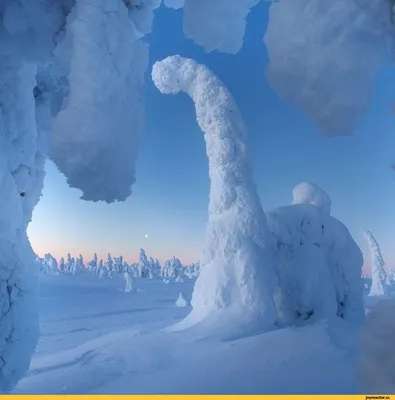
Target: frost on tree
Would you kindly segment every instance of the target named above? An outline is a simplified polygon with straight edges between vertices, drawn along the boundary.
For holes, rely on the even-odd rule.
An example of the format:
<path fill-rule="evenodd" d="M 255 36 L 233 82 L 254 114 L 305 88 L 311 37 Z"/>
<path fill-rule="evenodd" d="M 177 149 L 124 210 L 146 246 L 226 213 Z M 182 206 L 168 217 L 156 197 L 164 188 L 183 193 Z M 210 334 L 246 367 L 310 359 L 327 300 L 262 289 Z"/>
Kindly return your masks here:
<path fill-rule="evenodd" d="M 364 257 L 346 227 L 339 221 L 330 215 L 331 201 L 329 195 L 315 184 L 305 182 L 297 185 L 293 191 L 293 205 L 280 207 L 266 214 L 273 244 L 272 255 L 278 279 L 275 295 L 278 322 L 285 327 L 300 323 L 332 318 L 337 316 L 357 324 L 364 320 L 363 288 L 361 273 Z"/>
<path fill-rule="evenodd" d="M 387 285 L 388 276 L 384 268 L 385 264 L 381 253 L 380 248 L 376 240 L 370 231 L 364 232 L 364 236 L 369 246 L 371 258 L 371 272 L 372 282 L 370 291 L 369 296 L 383 296 L 388 294 Z"/>
<path fill-rule="evenodd" d="M 238 52 L 242 46 L 246 27 L 246 18 L 252 7 L 258 4 L 259 0 L 165 0 L 164 3 L 167 7 L 175 8 L 179 8 L 183 7 L 184 18 L 183 23 L 183 29 L 186 36 L 202 47 L 208 52 L 215 50 L 228 53 L 234 54 Z"/>
<path fill-rule="evenodd" d="M 236 316 L 256 325 L 245 325 L 245 329 L 272 325 L 275 319 L 275 311 L 273 299 L 273 290 L 276 280 L 270 255 L 268 239 L 269 235 L 265 216 L 252 180 L 251 168 L 245 139 L 246 130 L 238 109 L 231 95 L 221 82 L 208 68 L 193 61 L 179 56 L 173 56 L 156 63 L 153 68 L 152 75 L 155 84 L 162 93 L 171 93 L 186 92 L 194 101 L 198 123 L 204 134 L 209 165 L 210 193 L 208 220 L 204 247 L 201 261 L 202 267 L 193 292 L 192 302 L 193 310 L 184 322 L 184 326 L 193 325 L 208 317 L 218 318 L 218 314 L 225 317 Z"/>
<path fill-rule="evenodd" d="M 388 0 L 333 0 L 329 1 L 315 0 L 280 0 L 270 5 L 269 22 L 264 39 L 268 52 L 270 63 L 266 72 L 267 79 L 280 96 L 303 110 L 303 112 L 315 121 L 323 132 L 329 135 L 339 135 L 352 134 L 355 129 L 358 118 L 367 111 L 372 94 L 375 75 L 385 61 L 387 49 L 385 37 L 391 30 L 389 7 Z"/>

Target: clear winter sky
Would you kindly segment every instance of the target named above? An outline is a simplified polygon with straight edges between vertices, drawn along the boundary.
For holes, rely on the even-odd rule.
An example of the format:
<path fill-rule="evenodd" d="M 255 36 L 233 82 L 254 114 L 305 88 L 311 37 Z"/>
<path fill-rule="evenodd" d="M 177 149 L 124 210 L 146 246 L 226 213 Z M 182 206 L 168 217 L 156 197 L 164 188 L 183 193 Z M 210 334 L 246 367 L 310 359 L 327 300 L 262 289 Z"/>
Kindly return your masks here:
<path fill-rule="evenodd" d="M 192 58 L 209 66 L 222 80 L 234 95 L 248 128 L 256 184 L 265 210 L 292 203 L 292 188 L 301 181 L 310 180 L 322 186 L 332 196 L 332 215 L 344 222 L 367 256 L 361 230 L 370 229 L 381 246 L 387 265 L 395 267 L 395 174 L 390 167 L 395 158 L 394 116 L 391 112 L 391 105 L 395 98 L 395 80 L 388 67 L 379 75 L 370 113 L 363 118 L 355 135 L 350 137 L 326 138 L 320 135 L 316 127 L 298 110 L 281 101 L 266 82 L 264 73 L 268 60 L 262 39 L 267 21 L 268 2 L 262 2 L 249 16 L 245 43 L 240 53 L 235 56 L 217 53 L 206 54 L 203 50 L 184 37 L 182 30 L 182 12 L 160 8 L 156 13 L 153 32 L 149 37 L 152 63 L 167 56 L 177 54 Z M 122 254 L 129 261 L 137 259 L 139 248 L 144 247 L 148 254 L 163 260 L 175 255 L 185 263 L 198 260 L 204 236 L 209 190 L 208 169 L 203 137 L 195 121 L 193 104 L 186 95 L 162 96 L 152 83 L 149 70 L 147 74 L 146 92 L 148 125 L 137 166 L 137 182 L 128 201 L 111 205 L 79 201 L 80 191 L 68 188 L 65 179 L 51 162 L 47 162 L 47 174 L 43 196 L 34 213 L 33 221 L 28 230 L 34 249 L 40 255 L 50 251 L 56 258 L 69 253 L 90 258 L 95 251 L 101 257 Z"/>

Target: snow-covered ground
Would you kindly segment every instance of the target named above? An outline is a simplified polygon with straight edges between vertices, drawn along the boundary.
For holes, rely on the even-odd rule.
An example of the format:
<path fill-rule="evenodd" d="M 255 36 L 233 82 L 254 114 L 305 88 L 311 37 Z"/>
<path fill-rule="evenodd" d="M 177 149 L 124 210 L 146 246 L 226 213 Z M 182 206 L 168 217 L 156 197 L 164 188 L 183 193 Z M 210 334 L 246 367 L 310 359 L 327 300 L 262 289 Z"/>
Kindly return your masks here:
<path fill-rule="evenodd" d="M 191 299 L 194 279 L 184 279 L 182 283 L 171 279 L 167 285 L 160 279 L 133 279 L 133 292 L 125 293 L 125 281 L 122 274 L 116 274 L 111 278 L 100 279 L 97 275 L 87 272 L 76 275 L 40 275 L 40 315 L 41 337 L 28 374 L 18 385 L 13 393 L 250 393 L 354 393 L 358 391 L 354 365 L 356 353 L 354 331 L 348 323 L 340 319 L 315 324 L 310 326 L 281 329 L 267 333 L 243 338 L 231 337 L 219 339 L 196 329 L 179 332 L 169 332 L 163 329 L 188 315 L 190 307 L 175 307 L 180 291 L 187 300 Z M 368 298 L 368 309 L 374 302 L 374 298 Z"/>

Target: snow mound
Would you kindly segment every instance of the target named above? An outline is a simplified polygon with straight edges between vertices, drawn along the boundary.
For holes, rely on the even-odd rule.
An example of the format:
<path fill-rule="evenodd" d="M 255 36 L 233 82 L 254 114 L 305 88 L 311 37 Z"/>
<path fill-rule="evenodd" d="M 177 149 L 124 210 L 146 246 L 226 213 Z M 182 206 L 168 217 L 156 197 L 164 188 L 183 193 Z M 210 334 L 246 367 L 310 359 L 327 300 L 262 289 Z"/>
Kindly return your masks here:
<path fill-rule="evenodd" d="M 310 204 L 295 204 L 290 206 L 280 207 L 267 213 L 268 224 L 273 240 L 273 251 L 272 255 L 276 272 L 278 277 L 278 286 L 275 295 L 278 321 L 287 327 L 306 320 L 313 321 L 330 318 L 338 316 L 354 323 L 360 323 L 364 320 L 363 287 L 361 273 L 363 262 L 363 256 L 346 227 L 339 221 L 331 216 L 325 211 Z"/>
<path fill-rule="evenodd" d="M 213 313 L 230 320 L 225 314 L 249 319 L 248 330 L 252 325 L 264 329 L 272 326 L 275 320 L 275 310 L 273 296 L 276 279 L 270 255 L 270 246 L 266 218 L 252 179 L 251 168 L 247 146 L 245 141 L 246 131 L 242 118 L 232 96 L 220 80 L 205 66 L 179 56 L 172 56 L 154 64 L 152 72 L 152 77 L 155 84 L 162 93 L 176 93 L 182 91 L 188 94 L 194 102 L 198 125 L 204 133 L 209 166 L 210 188 L 210 197 L 205 242 L 201 262 L 201 270 L 196 282 L 191 302 L 193 309 L 190 315 L 179 326 L 191 326 L 200 322 Z M 233 329 L 241 320 L 233 317 L 232 323 Z"/>
<path fill-rule="evenodd" d="M 375 75 L 385 61 L 387 49 L 385 35 L 394 30 L 390 25 L 388 0 L 355 0 L 351 1 L 335 0 L 330 1 L 314 0 L 281 0 L 271 5 L 267 30 L 264 39 L 270 61 L 266 74 L 268 81 L 281 97 L 303 110 L 305 114 L 313 119 L 326 135 L 346 135 L 354 132 L 358 118 L 366 112 L 371 99 Z"/>
<path fill-rule="evenodd" d="M 395 393 L 395 348 L 394 344 L 395 332 L 395 299 L 387 299 L 379 302 L 366 317 L 366 322 L 361 334 L 360 347 L 360 355 L 357 368 L 359 379 L 363 392 L 368 393 Z"/>
<path fill-rule="evenodd" d="M 188 307 L 188 301 L 186 300 L 184 295 L 180 291 L 178 299 L 176 300 L 175 305 L 177 307 Z"/>
<path fill-rule="evenodd" d="M 311 204 L 315 206 L 326 213 L 330 214 L 331 206 L 331 200 L 328 194 L 322 189 L 314 183 L 306 182 L 302 182 L 296 186 L 293 190 L 293 204 L 301 204 L 306 203 Z"/>
<path fill-rule="evenodd" d="M 184 14 L 184 20 L 183 24 L 185 36 L 204 48 L 208 52 L 215 50 L 222 52 L 234 54 L 238 52 L 242 47 L 246 25 L 246 18 L 252 7 L 258 4 L 259 0 L 185 0 L 183 8 Z M 177 8 L 183 3 L 179 0 L 167 0 L 165 4 L 172 7 Z"/>

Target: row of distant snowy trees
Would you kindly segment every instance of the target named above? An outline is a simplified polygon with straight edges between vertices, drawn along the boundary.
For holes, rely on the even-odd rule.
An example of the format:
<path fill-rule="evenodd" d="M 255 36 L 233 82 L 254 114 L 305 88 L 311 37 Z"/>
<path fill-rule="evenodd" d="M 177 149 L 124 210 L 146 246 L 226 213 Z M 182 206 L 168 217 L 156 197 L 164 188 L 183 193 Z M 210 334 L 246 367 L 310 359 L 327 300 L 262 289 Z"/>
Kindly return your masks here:
<path fill-rule="evenodd" d="M 101 277 L 110 277 L 116 273 L 123 273 L 128 272 L 132 278 L 152 278 L 156 277 L 169 278 L 176 278 L 182 276 L 186 276 L 191 279 L 198 276 L 200 267 L 199 262 L 184 266 L 178 258 L 173 257 L 161 264 L 157 258 L 148 257 L 144 249 L 140 249 L 139 262 L 135 263 L 127 263 L 122 256 L 113 257 L 109 253 L 106 261 L 98 260 L 96 252 L 91 260 L 85 264 L 82 254 L 75 258 L 69 253 L 66 257 L 61 257 L 58 261 L 54 256 L 49 253 L 45 254 L 43 258 L 37 256 L 36 260 L 42 272 L 46 274 L 58 274 L 62 273 L 75 275 L 84 272 L 91 272 Z"/>

